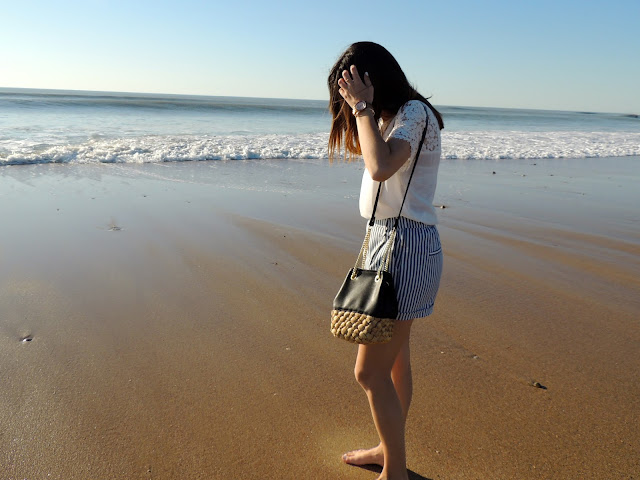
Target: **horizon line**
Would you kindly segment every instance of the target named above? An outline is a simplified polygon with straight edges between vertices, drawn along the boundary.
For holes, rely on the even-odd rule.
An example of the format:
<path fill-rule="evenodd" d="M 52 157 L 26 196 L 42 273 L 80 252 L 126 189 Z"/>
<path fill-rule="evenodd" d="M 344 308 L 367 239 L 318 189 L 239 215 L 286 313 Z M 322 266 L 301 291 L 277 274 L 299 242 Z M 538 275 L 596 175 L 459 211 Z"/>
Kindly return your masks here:
<path fill-rule="evenodd" d="M 270 97 L 254 96 L 220 95 L 194 94 L 157 92 L 121 91 L 96 90 L 74 89 L 45 88 L 27 87 L 6 87 L 0 86 L 0 92 L 9 90 L 32 91 L 65 92 L 73 92 L 79 94 L 100 94 L 123 95 L 165 96 L 178 97 L 226 98 L 240 98 L 253 99 L 276 100 L 286 100 L 307 101 L 328 102 L 330 99 L 300 98 Z M 438 104 L 442 107 L 467 108 L 501 109 L 524 110 L 539 111 L 562 112 L 589 114 L 611 114 L 637 117 L 640 115 L 630 112 L 618 112 L 575 110 L 570 110 L 543 108 L 517 107 L 489 106 L 473 105 L 446 104 Z"/>

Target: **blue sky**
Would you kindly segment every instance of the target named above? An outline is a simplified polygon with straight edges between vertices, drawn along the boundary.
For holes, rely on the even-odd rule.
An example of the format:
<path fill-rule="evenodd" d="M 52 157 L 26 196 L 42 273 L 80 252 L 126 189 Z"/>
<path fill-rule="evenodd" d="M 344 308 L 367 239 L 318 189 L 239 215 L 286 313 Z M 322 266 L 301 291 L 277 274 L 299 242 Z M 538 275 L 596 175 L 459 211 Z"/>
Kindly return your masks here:
<path fill-rule="evenodd" d="M 324 0 L 320 2 L 257 0 L 164 1 L 108 0 L 60 1 L 0 0 L 0 87 L 44 88 L 240 96 L 326 99 L 326 77 L 329 69 L 344 48 L 354 41 L 369 40 L 381 43 L 395 55 L 412 83 L 435 104 L 640 113 L 640 0 L 524 1 L 432 1 Z"/>

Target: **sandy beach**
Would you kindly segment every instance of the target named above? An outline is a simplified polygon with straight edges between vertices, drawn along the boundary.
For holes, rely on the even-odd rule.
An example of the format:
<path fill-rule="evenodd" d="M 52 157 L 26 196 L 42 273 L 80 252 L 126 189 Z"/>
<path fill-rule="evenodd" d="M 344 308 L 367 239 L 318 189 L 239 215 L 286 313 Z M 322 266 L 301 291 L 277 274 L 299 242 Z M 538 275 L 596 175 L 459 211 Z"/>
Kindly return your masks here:
<path fill-rule="evenodd" d="M 356 211 L 362 165 L 299 160 L 260 160 L 131 165 L 43 165 L 3 167 L 0 173 L 0 480 L 180 479 L 374 479 L 376 470 L 347 466 L 339 460 L 344 451 L 373 445 L 377 440 L 365 396 L 352 376 L 355 347 L 329 334 L 329 313 L 333 297 L 357 253 L 366 223 Z M 639 157 L 604 159 L 443 161 L 437 194 L 446 269 L 434 315 L 415 324 L 412 337 L 414 397 L 407 428 L 408 462 L 412 479 L 640 479 L 640 224 Z"/>

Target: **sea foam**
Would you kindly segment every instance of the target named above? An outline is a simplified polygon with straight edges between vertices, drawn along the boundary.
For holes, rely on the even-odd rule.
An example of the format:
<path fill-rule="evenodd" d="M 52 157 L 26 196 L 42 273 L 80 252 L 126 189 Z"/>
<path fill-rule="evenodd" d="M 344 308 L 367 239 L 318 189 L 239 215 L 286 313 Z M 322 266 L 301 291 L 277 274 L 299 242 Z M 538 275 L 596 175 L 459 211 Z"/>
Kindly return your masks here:
<path fill-rule="evenodd" d="M 328 155 L 327 151 L 328 133 L 277 135 L 170 136 L 154 135 L 114 138 L 91 137 L 83 141 L 64 143 L 48 143 L 24 141 L 0 141 L 0 165 L 60 163 L 144 163 L 260 159 L 325 159 Z M 442 157 L 446 160 L 481 160 L 557 158 L 587 158 L 629 156 L 640 156 L 640 133 L 630 132 L 573 132 L 569 131 L 551 132 L 487 131 L 449 132 L 444 130 L 442 134 Z"/>

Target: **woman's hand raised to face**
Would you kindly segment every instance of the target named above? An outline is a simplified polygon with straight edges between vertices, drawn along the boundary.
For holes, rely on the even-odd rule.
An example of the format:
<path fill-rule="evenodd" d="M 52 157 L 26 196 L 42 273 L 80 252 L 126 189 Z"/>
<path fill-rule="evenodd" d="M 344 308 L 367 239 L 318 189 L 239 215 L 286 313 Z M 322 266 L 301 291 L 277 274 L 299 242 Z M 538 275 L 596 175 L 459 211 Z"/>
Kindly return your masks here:
<path fill-rule="evenodd" d="M 338 79 L 339 93 L 349 105 L 352 109 L 360 101 L 372 102 L 374 97 L 374 89 L 367 72 L 364 76 L 364 84 L 355 65 L 350 65 L 350 71 L 344 70 L 342 73 L 342 78 Z"/>

